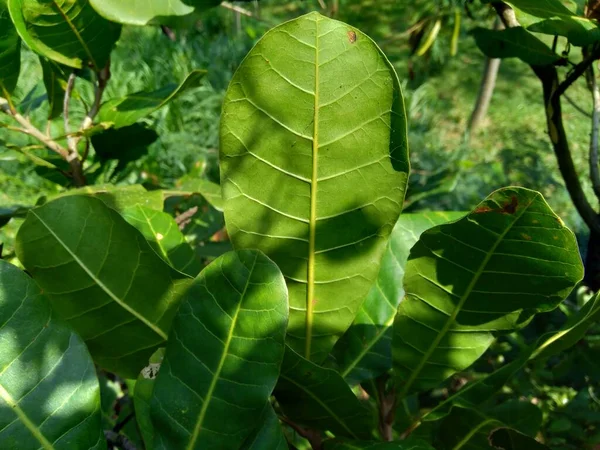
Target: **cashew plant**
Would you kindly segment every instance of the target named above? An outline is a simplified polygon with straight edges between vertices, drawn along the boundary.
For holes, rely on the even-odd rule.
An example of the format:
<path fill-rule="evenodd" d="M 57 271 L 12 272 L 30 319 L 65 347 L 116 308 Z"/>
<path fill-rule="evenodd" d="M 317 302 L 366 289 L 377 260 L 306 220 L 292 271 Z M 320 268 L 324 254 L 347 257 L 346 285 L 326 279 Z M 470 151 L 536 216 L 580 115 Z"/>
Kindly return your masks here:
<path fill-rule="evenodd" d="M 406 118 L 401 88 L 395 70 L 375 43 L 353 26 L 312 13 L 273 28 L 249 52 L 232 79 L 223 105 L 220 133 L 220 186 L 201 191 L 224 215 L 232 249 L 203 266 L 172 216 L 163 211 L 163 191 L 145 191 L 141 186 L 85 187 L 66 191 L 29 209 L 16 238 L 17 265 L 0 260 L 0 449 L 271 449 L 545 449 L 535 438 L 539 424 L 537 407 L 518 398 L 489 402 L 509 379 L 533 361 L 551 357 L 577 342 L 600 313 L 600 299 L 590 299 L 560 331 L 547 335 L 487 376 L 473 380 L 435 405 L 419 403 L 420 394 L 444 386 L 479 360 L 501 334 L 517 333 L 537 314 L 555 310 L 584 276 L 575 237 L 537 192 L 512 186 L 491 193 L 471 212 L 427 212 L 401 215 L 409 171 Z M 179 88 L 102 101 L 110 51 L 119 34 L 119 22 L 141 25 L 192 14 L 205 2 L 78 0 L 0 0 L 0 74 L 2 125 L 24 129 L 47 150 L 36 162 L 53 153 L 65 158 L 60 170 L 76 187 L 86 182 L 88 139 L 133 125 L 193 83 L 202 72 L 193 73 Z M 38 130 L 10 98 L 17 82 L 20 40 L 41 56 L 47 67 L 49 117 L 65 116 L 53 94 L 68 100 L 75 79 L 86 69 L 92 72 L 97 94 L 81 126 L 57 137 Z M 107 385 L 123 386 L 127 397 L 117 418 L 106 416 Z"/>

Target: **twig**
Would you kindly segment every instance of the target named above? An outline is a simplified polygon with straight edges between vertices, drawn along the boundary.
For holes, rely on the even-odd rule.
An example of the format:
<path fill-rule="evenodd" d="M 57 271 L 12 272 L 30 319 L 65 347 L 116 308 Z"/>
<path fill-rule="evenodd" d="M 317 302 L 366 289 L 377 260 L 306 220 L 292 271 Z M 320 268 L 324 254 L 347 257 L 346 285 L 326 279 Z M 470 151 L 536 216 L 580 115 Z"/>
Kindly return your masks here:
<path fill-rule="evenodd" d="M 579 112 L 589 118 L 592 119 L 592 114 L 589 113 L 583 109 L 583 108 L 576 104 L 574 100 L 572 99 L 565 93 L 563 96 L 567 102 Z"/>
<path fill-rule="evenodd" d="M 191 218 L 195 215 L 198 210 L 198 206 L 193 206 L 195 207 L 192 207 L 175 217 L 175 222 L 177 223 L 179 230 L 183 230 L 187 224 L 191 221 Z"/>
<path fill-rule="evenodd" d="M 66 135 L 69 136 L 70 131 L 69 116 L 69 104 L 72 93 L 75 86 L 76 77 L 76 73 L 72 72 L 69 76 L 68 79 L 63 100 L 63 112 L 64 130 Z M 70 162 L 70 159 L 78 158 L 78 156 L 76 144 L 76 140 L 70 137 L 67 137 L 68 148 L 70 152 L 69 156 L 67 160 Z"/>
<path fill-rule="evenodd" d="M 592 94 L 593 102 L 592 127 L 589 156 L 590 176 L 594 192 L 597 198 L 600 199 L 600 181 L 599 158 L 599 138 L 600 116 L 600 90 L 595 75 L 593 66 L 590 66 L 587 71 L 589 87 Z"/>
<path fill-rule="evenodd" d="M 105 430 L 104 433 L 107 442 L 112 448 L 117 447 L 123 450 L 137 450 L 134 444 L 125 436 L 117 433 L 111 430 Z"/>
<path fill-rule="evenodd" d="M 327 9 L 327 7 L 324 1 L 325 0 L 318 0 L 318 2 L 321 8 L 323 9 Z"/>
<path fill-rule="evenodd" d="M 600 45 L 596 45 L 585 59 L 574 67 L 570 72 L 565 80 L 561 82 L 556 91 L 554 95 L 561 96 L 576 80 L 582 76 L 593 63 L 595 61 L 600 58 Z"/>
<path fill-rule="evenodd" d="M 222 7 L 241 14 L 246 16 L 254 18 L 254 17 L 253 13 L 244 8 L 240 7 L 241 6 L 234 5 L 228 2 L 225 1 L 220 4 L 221 8 Z"/>
<path fill-rule="evenodd" d="M 110 67 L 110 59 L 104 68 L 97 72 L 97 81 L 95 91 L 95 95 L 94 102 L 92 105 L 81 126 L 82 131 L 92 126 L 94 118 L 98 113 L 101 105 L 101 101 L 108 82 L 111 76 Z"/>
<path fill-rule="evenodd" d="M 379 404 L 379 430 L 384 441 L 391 442 L 393 439 L 393 427 L 395 415 L 396 399 L 396 393 L 394 387 L 390 392 L 386 392 L 386 385 L 388 377 L 386 374 L 377 378 L 377 388 Z"/>
<path fill-rule="evenodd" d="M 308 440 L 313 450 L 323 450 L 323 441 L 321 433 L 315 430 L 307 428 L 302 427 L 284 416 L 279 416 L 280 420 L 288 425 L 293 429 L 301 436 Z"/>

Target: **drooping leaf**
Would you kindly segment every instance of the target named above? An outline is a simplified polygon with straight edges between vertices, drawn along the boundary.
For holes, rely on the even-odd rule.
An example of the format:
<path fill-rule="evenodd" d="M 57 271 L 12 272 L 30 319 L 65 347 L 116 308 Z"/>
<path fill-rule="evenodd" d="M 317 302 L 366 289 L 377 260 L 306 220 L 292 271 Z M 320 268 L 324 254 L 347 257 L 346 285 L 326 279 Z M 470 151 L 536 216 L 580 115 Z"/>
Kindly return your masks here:
<path fill-rule="evenodd" d="M 358 383 L 381 375 L 392 367 L 392 326 L 398 305 L 404 296 L 402 281 L 405 266 L 411 248 L 417 241 L 422 232 L 436 225 L 460 218 L 466 213 L 457 212 L 427 212 L 423 213 L 401 215 L 393 230 L 381 263 L 381 267 L 375 283 L 362 305 L 352 325 L 336 344 L 333 353 L 339 363 L 341 375 L 350 383 Z"/>
<path fill-rule="evenodd" d="M 98 71 L 107 64 L 113 46 L 120 36 L 120 26 L 103 18 L 95 12 L 88 0 L 8 0 L 10 15 L 21 38 L 32 50 L 39 54 L 58 63 L 75 68 L 82 68 L 90 64 Z"/>
<path fill-rule="evenodd" d="M 21 41 L 16 30 L 13 25 L 8 11 L 7 0 L 0 0 L 0 97 L 8 98 L 16 87 L 20 71 L 20 55 Z"/>
<path fill-rule="evenodd" d="M 547 18 L 559 16 L 572 16 L 575 14 L 567 8 L 560 0 L 508 0 L 506 3 L 530 15 L 541 18 Z"/>
<path fill-rule="evenodd" d="M 199 12 L 217 6 L 221 3 L 219 0 L 128 0 L 126 3 L 120 0 L 90 0 L 91 5 L 103 16 L 112 21 L 124 24 L 136 25 L 163 24 L 170 24 L 173 18 L 191 15 L 195 12 Z"/>
<path fill-rule="evenodd" d="M 179 182 L 179 190 L 184 191 L 198 193 L 204 197 L 213 207 L 219 211 L 223 211 L 223 203 L 221 189 L 219 185 L 204 178 L 185 176 Z"/>
<path fill-rule="evenodd" d="M 336 440 L 330 441 L 326 441 L 324 446 L 325 450 L 436 450 L 429 444 L 422 440 L 411 438 L 409 438 L 401 441 L 391 442 L 357 441 L 340 441 Z"/>
<path fill-rule="evenodd" d="M 60 116 L 63 112 L 63 104 L 66 86 L 69 75 L 64 69 L 64 67 L 52 61 L 40 56 L 39 60 L 41 64 L 43 76 L 43 80 L 47 95 L 48 105 L 48 121 Z"/>
<path fill-rule="evenodd" d="M 201 263 L 194 251 L 185 239 L 172 216 L 161 211 L 157 211 L 140 205 L 136 205 L 125 209 L 122 213 L 125 219 L 142 233 L 150 245 L 160 257 L 177 270 L 194 278 L 201 270 Z"/>
<path fill-rule="evenodd" d="M 311 428 L 330 431 L 340 437 L 348 437 L 354 439 L 369 439 L 372 419 L 368 411 L 362 405 L 338 372 L 317 365 L 302 357 L 289 347 L 286 347 L 281 373 L 275 392 L 276 398 L 286 416 L 297 423 Z"/>
<path fill-rule="evenodd" d="M 284 279 L 278 267 L 268 258 L 255 249 L 226 253 L 203 270 L 190 287 L 173 323 L 163 362 L 156 378 L 151 404 L 151 415 L 155 430 L 154 441 L 156 447 L 180 449 L 238 448 L 260 423 L 261 415 L 277 380 L 284 349 L 284 340 L 288 314 L 287 292 Z"/>
<path fill-rule="evenodd" d="M 235 248 L 260 248 L 280 266 L 288 284 L 291 309 L 288 343 L 297 351 L 315 361 L 322 361 L 340 336 L 349 326 L 375 279 L 388 237 L 400 213 L 406 186 L 408 167 L 405 115 L 401 90 L 394 69 L 371 39 L 349 25 L 312 13 L 281 25 L 266 33 L 246 58 L 234 76 L 226 95 L 221 123 L 221 179 L 227 228 Z"/>
<path fill-rule="evenodd" d="M 478 47 L 485 55 L 491 58 L 504 58 L 517 57 L 526 63 L 533 65 L 548 65 L 556 62 L 561 58 L 552 49 L 528 31 L 521 27 L 515 27 L 502 30 L 493 30 L 477 27 L 472 32 Z"/>
<path fill-rule="evenodd" d="M 433 387 L 453 374 L 468 367 L 483 354 L 494 338 L 494 332 L 515 330 L 526 324 L 535 313 L 553 310 L 582 278 L 583 269 L 574 235 L 553 212 L 539 193 L 521 188 L 506 188 L 494 192 L 466 217 L 454 223 L 439 226 L 424 232 L 411 251 L 404 278 L 405 300 L 400 304 L 394 324 L 393 347 L 393 361 L 401 398 L 410 393 Z"/>
<path fill-rule="evenodd" d="M 502 450 L 551 450 L 546 446 L 531 437 L 518 432 L 518 431 L 508 428 L 500 428 L 491 432 L 489 438 L 490 448 Z"/>
<path fill-rule="evenodd" d="M 592 44 L 600 40 L 600 28 L 597 22 L 592 20 L 575 16 L 570 17 L 553 17 L 534 23 L 528 27 L 529 31 L 552 35 L 565 36 L 572 45 L 580 46 L 584 46 Z"/>
<path fill-rule="evenodd" d="M 249 436 L 241 447 L 241 450 L 261 450 L 265 449 L 274 450 L 287 450 L 288 448 L 287 442 L 282 430 L 281 425 L 271 405 L 269 403 L 265 408 L 262 416 L 259 422 L 261 425 L 257 428 L 253 434 Z"/>
<path fill-rule="evenodd" d="M 23 271 L 0 259 L 0 340 L 2 348 L 0 355 L 0 447 L 7 449 L 35 449 L 56 450 L 82 448 L 98 450 L 105 449 L 106 445 L 101 427 L 100 400 L 100 390 L 93 362 L 81 338 L 54 315 L 48 302 L 34 282 Z"/>
<path fill-rule="evenodd" d="M 164 347 L 154 353 L 149 360 L 149 364 L 140 373 L 137 379 L 133 395 L 136 420 L 146 448 L 150 450 L 154 448 L 153 442 L 154 438 L 154 428 L 151 419 L 151 408 L 150 404 L 157 374 L 160 369 L 164 355 Z"/>
<path fill-rule="evenodd" d="M 31 210 L 19 230 L 16 240 L 16 251 L 19 259 L 49 298 L 55 311 L 82 336 L 97 364 L 126 378 L 136 378 L 150 356 L 167 338 L 171 322 L 179 302 L 178 290 L 184 287 L 189 278 L 168 266 L 150 247 L 142 235 L 114 210 L 106 206 L 101 200 L 87 196 L 73 195 L 63 197 Z"/>
<path fill-rule="evenodd" d="M 149 92 L 139 92 L 120 98 L 111 99 L 103 103 L 98 114 L 98 121 L 113 124 L 114 128 L 120 128 L 132 125 L 163 106 L 181 94 L 190 89 L 198 87 L 198 82 L 206 74 L 206 70 L 193 70 L 180 85 L 169 85 L 155 91 Z"/>
<path fill-rule="evenodd" d="M 120 186 L 108 185 L 98 185 L 96 186 L 88 186 L 81 188 L 71 190 L 61 194 L 60 196 L 79 195 L 87 195 L 92 196 L 101 200 L 108 206 L 120 212 L 137 205 L 147 208 L 160 211 L 163 207 L 163 196 L 160 190 L 148 191 L 141 185 Z"/>

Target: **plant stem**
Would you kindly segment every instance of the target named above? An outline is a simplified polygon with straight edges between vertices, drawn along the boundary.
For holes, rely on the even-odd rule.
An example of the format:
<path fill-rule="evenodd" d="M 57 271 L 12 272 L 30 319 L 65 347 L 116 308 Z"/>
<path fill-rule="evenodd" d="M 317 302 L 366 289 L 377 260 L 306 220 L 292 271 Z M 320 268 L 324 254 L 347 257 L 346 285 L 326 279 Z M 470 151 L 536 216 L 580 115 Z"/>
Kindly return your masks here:
<path fill-rule="evenodd" d="M 592 119 L 592 114 L 589 113 L 583 109 L 583 108 L 576 104 L 574 100 L 572 99 L 565 93 L 563 96 L 568 103 L 579 112 L 589 118 Z"/>
<path fill-rule="evenodd" d="M 379 429 L 383 440 L 389 442 L 393 441 L 393 427 L 395 415 L 396 401 L 396 393 L 394 387 L 390 392 L 386 392 L 386 384 L 389 377 L 387 374 L 377 378 L 377 388 L 379 403 Z"/>
<path fill-rule="evenodd" d="M 600 115 L 600 91 L 595 76 L 593 66 L 589 66 L 587 73 L 588 85 L 592 94 L 593 102 L 592 127 L 589 156 L 590 176 L 594 192 L 599 200 L 600 198 L 600 182 L 599 159 L 598 153 L 599 151 L 599 137 Z"/>
<path fill-rule="evenodd" d="M 299 435 L 308 440 L 313 450 L 322 450 L 323 446 L 321 433 L 315 430 L 305 428 L 295 423 L 286 417 L 284 416 L 279 416 L 280 420 L 289 426 L 299 434 Z"/>

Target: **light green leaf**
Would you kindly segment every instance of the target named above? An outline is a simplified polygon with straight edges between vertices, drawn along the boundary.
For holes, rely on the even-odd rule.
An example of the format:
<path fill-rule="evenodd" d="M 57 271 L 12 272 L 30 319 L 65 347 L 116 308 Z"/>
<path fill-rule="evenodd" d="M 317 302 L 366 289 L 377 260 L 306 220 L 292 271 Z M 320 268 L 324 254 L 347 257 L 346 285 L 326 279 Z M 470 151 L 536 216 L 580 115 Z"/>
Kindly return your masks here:
<path fill-rule="evenodd" d="M 227 228 L 235 248 L 260 248 L 280 266 L 288 284 L 291 309 L 288 343 L 297 351 L 315 361 L 322 361 L 352 321 L 375 279 L 388 237 L 401 211 L 409 169 L 406 136 L 406 121 L 401 89 L 394 69 L 373 41 L 361 32 L 343 23 L 312 13 L 273 28 L 259 41 L 238 69 L 226 93 L 221 124 L 221 178 Z"/>
<path fill-rule="evenodd" d="M 11 264 L 0 260 L 0 340 L 2 347 L 0 354 L 0 441 L 2 449 L 23 449 L 66 450 L 81 448 L 98 450 L 105 449 L 106 445 L 101 427 L 100 400 L 100 390 L 94 364 L 81 338 L 54 316 L 47 300 L 33 281 L 23 272 Z"/>
<path fill-rule="evenodd" d="M 276 399 L 287 417 L 297 423 L 311 428 L 331 431 L 337 437 L 348 437 L 354 439 L 369 439 L 372 426 L 372 419 L 369 413 L 356 397 L 348 385 L 336 371 L 319 366 L 300 356 L 288 346 L 286 349 L 280 377 L 275 392 Z"/>
<path fill-rule="evenodd" d="M 398 305 L 404 296 L 402 281 L 405 266 L 411 248 L 417 241 L 422 232 L 436 225 L 460 218 L 466 214 L 458 212 L 426 212 L 401 215 L 393 230 L 384 254 L 377 279 L 362 305 L 352 325 L 335 346 L 333 354 L 340 366 L 340 373 L 349 383 L 356 383 L 376 377 L 384 373 L 392 367 L 392 326 Z"/>
<path fill-rule="evenodd" d="M 114 210 L 106 206 L 101 200 L 86 196 L 72 195 L 63 197 L 31 210 L 19 230 L 16 240 L 16 251 L 19 259 L 49 298 L 55 311 L 63 318 L 82 336 L 97 364 L 126 378 L 136 378 L 152 353 L 166 340 L 172 319 L 179 303 L 179 290 L 187 284 L 188 278 L 168 266 L 150 247 L 142 235 Z"/>
<path fill-rule="evenodd" d="M 325 450 L 436 450 L 426 442 L 418 439 L 409 438 L 401 441 L 391 442 L 356 441 L 326 441 L 324 446 Z"/>
<path fill-rule="evenodd" d="M 121 0 L 90 0 L 91 4 L 98 13 L 110 20 L 118 23 L 134 25 L 164 24 L 168 24 L 176 17 L 187 16 L 195 12 L 199 12 L 219 5 L 222 0 L 129 0 L 125 2 Z"/>
<path fill-rule="evenodd" d="M 570 292 L 584 274 L 575 236 L 553 212 L 539 193 L 521 188 L 506 188 L 494 192 L 466 217 L 454 223 L 436 227 L 423 233 L 411 251 L 404 278 L 405 300 L 400 304 L 394 324 L 393 361 L 401 398 L 410 393 L 434 387 L 453 374 L 468 367 L 481 356 L 494 339 L 494 332 L 515 330 L 527 323 L 535 313 L 553 310 Z"/>
<path fill-rule="evenodd" d="M 271 405 L 269 403 L 265 408 L 261 420 L 258 422 L 261 423 L 260 427 L 256 429 L 254 433 L 248 437 L 241 447 L 241 450 L 288 450 L 287 442 L 280 423 Z"/>
<path fill-rule="evenodd" d="M 99 70 L 107 64 L 113 46 L 119 37 L 121 29 L 120 25 L 110 22 L 98 15 L 86 0 L 8 0 L 10 15 L 21 38 L 33 51 L 58 63 L 75 68 L 81 68 L 91 65 L 94 69 Z"/>
<path fill-rule="evenodd" d="M 559 16 L 574 16 L 573 12 L 569 10 L 566 6 L 562 4 L 560 0 L 508 0 L 506 3 L 530 15 L 541 18 L 549 18 Z"/>
<path fill-rule="evenodd" d="M 108 206 L 120 212 L 137 205 L 147 208 L 161 211 L 163 208 L 163 196 L 160 190 L 148 191 L 141 185 L 120 186 L 108 185 L 98 185 L 96 186 L 87 186 L 82 188 L 74 189 L 68 191 L 60 194 L 60 197 L 72 195 L 88 195 L 100 199 Z"/>
<path fill-rule="evenodd" d="M 161 211 L 157 211 L 140 205 L 136 205 L 125 209 L 122 213 L 123 217 L 132 225 L 136 227 L 146 239 L 150 245 L 160 257 L 177 270 L 193 277 L 199 273 L 202 267 L 199 259 L 197 259 L 194 251 L 185 239 L 173 217 Z"/>
<path fill-rule="evenodd" d="M 500 428 L 491 432 L 489 438 L 490 448 L 502 450 L 550 450 L 550 448 L 540 443 L 534 439 L 515 430 L 508 428 Z"/>
<path fill-rule="evenodd" d="M 49 105 L 47 118 L 50 120 L 60 116 L 63 112 L 63 104 L 66 86 L 69 75 L 64 67 L 52 61 L 40 56 L 39 60 L 41 64 L 44 84 L 47 94 L 48 105 Z"/>
<path fill-rule="evenodd" d="M 528 31 L 521 27 L 515 27 L 502 30 L 493 30 L 477 27 L 472 32 L 477 45 L 484 54 L 491 58 L 504 58 L 517 57 L 526 63 L 532 65 L 548 65 L 556 62 L 561 58 L 552 49 Z"/>
<path fill-rule="evenodd" d="M 162 107 L 175 98 L 186 91 L 193 88 L 198 87 L 199 80 L 203 78 L 206 73 L 206 70 L 193 70 L 180 85 L 169 85 L 155 91 L 149 92 L 139 92 L 120 98 L 111 99 L 103 103 L 98 114 L 98 120 L 101 122 L 112 123 L 115 128 L 120 128 L 134 124 L 143 118 Z"/>
<path fill-rule="evenodd" d="M 260 423 L 261 415 L 277 380 L 284 349 L 285 330 L 287 326 L 288 306 L 285 282 L 279 269 L 271 260 L 255 249 L 226 253 L 202 271 L 185 294 L 185 298 L 174 320 L 164 358 L 155 383 L 151 405 L 151 415 L 155 430 L 154 441 L 156 447 L 179 449 L 238 448 Z"/>
<path fill-rule="evenodd" d="M 8 98 L 16 87 L 20 71 L 20 55 L 21 41 L 16 30 L 13 25 L 7 7 L 7 0 L 0 0 L 0 97 Z"/>
<path fill-rule="evenodd" d="M 179 191 L 198 193 L 204 197 L 213 207 L 219 211 L 223 211 L 223 203 L 221 190 L 221 186 L 204 178 L 185 176 L 179 180 Z M 171 194 L 176 195 L 178 191 L 171 191 Z"/>

